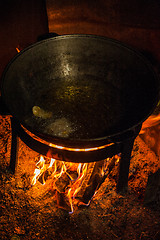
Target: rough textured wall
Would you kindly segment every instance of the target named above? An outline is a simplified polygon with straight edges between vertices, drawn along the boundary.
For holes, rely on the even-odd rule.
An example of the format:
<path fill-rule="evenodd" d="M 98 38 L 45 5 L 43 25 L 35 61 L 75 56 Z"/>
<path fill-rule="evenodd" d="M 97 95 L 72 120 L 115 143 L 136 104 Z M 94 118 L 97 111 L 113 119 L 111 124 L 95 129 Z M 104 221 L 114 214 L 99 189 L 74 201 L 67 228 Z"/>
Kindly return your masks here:
<path fill-rule="evenodd" d="M 68 34 L 81 33 L 94 34 L 101 35 L 120 40 L 137 48 L 142 51 L 146 51 L 152 53 L 156 59 L 160 62 L 160 44 L 159 46 L 160 38 L 160 2 L 157 0 L 140 0 L 142 1 L 137 0 L 131 1 L 133 0 L 94 0 L 96 1 L 86 0 L 77 1 L 71 0 L 66 1 L 64 0 L 59 1 L 51 0 L 46 0 L 48 17 L 49 29 L 50 32 L 56 32 L 59 34 Z"/>

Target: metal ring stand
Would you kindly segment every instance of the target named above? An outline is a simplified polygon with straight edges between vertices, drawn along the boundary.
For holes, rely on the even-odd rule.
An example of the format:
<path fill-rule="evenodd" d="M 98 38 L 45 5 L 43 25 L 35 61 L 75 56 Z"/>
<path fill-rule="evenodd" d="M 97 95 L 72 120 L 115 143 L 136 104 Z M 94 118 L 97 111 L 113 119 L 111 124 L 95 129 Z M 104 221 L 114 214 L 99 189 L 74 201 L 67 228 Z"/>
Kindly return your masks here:
<path fill-rule="evenodd" d="M 18 151 L 18 137 L 30 148 L 35 151 L 43 155 L 50 157 L 56 158 L 58 160 L 72 162 L 90 162 L 102 160 L 106 159 L 108 157 L 112 157 L 117 154 L 121 152 L 121 156 L 119 164 L 119 174 L 116 189 L 117 187 L 117 191 L 122 193 L 127 191 L 128 187 L 128 178 L 130 162 L 131 154 L 134 142 L 134 141 L 140 130 L 141 126 L 135 129 L 135 136 L 121 142 L 114 144 L 103 149 L 97 150 L 95 156 L 95 151 L 87 152 L 74 152 L 66 150 L 61 150 L 50 146 L 40 142 L 36 140 L 26 133 L 19 123 L 11 116 L 12 139 L 11 146 L 11 150 L 10 165 L 9 167 L 12 173 L 15 173 Z"/>

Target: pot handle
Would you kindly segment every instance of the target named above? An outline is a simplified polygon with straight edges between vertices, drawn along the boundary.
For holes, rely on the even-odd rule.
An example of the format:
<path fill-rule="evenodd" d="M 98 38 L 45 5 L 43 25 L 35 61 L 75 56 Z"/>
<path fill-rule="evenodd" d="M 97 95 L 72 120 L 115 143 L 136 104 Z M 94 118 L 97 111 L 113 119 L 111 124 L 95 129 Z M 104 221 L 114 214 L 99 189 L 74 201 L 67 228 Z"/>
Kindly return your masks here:
<path fill-rule="evenodd" d="M 57 33 L 51 32 L 49 33 L 48 33 L 38 36 L 37 41 L 41 41 L 46 39 L 51 38 L 58 36 L 59 36 Z"/>

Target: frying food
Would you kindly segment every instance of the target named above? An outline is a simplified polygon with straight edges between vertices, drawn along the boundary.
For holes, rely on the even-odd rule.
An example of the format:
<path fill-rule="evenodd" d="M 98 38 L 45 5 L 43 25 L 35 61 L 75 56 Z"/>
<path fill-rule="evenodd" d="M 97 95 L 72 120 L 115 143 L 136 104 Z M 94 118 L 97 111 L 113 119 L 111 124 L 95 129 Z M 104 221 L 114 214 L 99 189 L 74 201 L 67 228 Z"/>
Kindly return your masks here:
<path fill-rule="evenodd" d="M 43 119 L 47 119 L 52 117 L 52 112 L 49 112 L 44 110 L 38 106 L 34 106 L 32 109 L 32 111 L 34 115 L 35 116 Z"/>
<path fill-rule="evenodd" d="M 57 119 L 52 123 L 49 125 L 48 124 L 47 131 L 48 133 L 53 134 L 58 137 L 65 137 L 63 138 L 69 137 L 69 136 L 73 131 L 74 133 L 74 130 L 71 125 L 71 124 L 67 119 L 63 117 L 64 118 Z"/>

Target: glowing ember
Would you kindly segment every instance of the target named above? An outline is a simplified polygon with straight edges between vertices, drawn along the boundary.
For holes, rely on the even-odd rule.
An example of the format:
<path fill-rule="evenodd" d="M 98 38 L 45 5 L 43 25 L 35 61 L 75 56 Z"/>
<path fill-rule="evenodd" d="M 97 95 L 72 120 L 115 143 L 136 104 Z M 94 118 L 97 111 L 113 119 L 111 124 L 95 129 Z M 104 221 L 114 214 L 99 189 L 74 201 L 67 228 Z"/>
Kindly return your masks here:
<path fill-rule="evenodd" d="M 39 161 L 36 164 L 36 168 L 34 172 L 34 176 L 31 182 L 32 186 L 38 181 L 43 184 L 50 180 L 51 190 L 56 192 L 58 207 L 66 209 L 71 213 L 73 213 L 74 205 L 78 206 L 83 205 L 88 206 L 92 198 L 100 186 L 104 181 L 111 169 L 110 164 L 114 165 L 117 160 L 118 162 L 119 156 L 115 156 L 99 162 L 85 163 L 74 163 L 59 161 L 55 159 L 51 158 L 51 159 L 41 156 Z"/>
<path fill-rule="evenodd" d="M 16 50 L 18 54 L 20 51 L 20 50 L 17 46 Z"/>
<path fill-rule="evenodd" d="M 50 147 L 54 147 L 58 149 L 71 151 L 80 152 L 97 151 L 96 150 L 105 148 L 114 144 L 115 143 L 112 143 L 105 145 L 97 147 L 89 148 L 81 148 L 79 149 L 75 148 L 71 148 L 57 145 L 50 143 L 49 145 Z"/>

